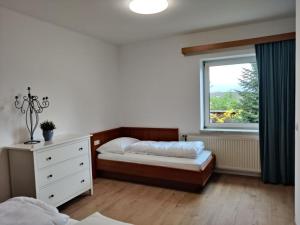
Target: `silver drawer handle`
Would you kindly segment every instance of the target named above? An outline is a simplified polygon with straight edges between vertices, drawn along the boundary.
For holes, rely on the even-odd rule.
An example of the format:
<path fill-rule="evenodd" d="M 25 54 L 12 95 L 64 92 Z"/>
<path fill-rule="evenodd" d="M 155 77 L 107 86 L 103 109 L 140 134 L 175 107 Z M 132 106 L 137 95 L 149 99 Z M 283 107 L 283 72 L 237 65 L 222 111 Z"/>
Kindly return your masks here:
<path fill-rule="evenodd" d="M 46 161 L 48 161 L 52 160 L 52 157 L 48 157 L 47 159 L 46 157 Z"/>
<path fill-rule="evenodd" d="M 81 179 L 81 183 L 84 183 L 85 182 L 84 178 L 82 181 Z"/>
<path fill-rule="evenodd" d="M 53 175 L 51 174 L 47 176 L 48 179 L 53 177 Z"/>
<path fill-rule="evenodd" d="M 54 198 L 54 194 L 51 194 L 49 197 L 49 199 Z"/>
<path fill-rule="evenodd" d="M 79 151 L 83 151 L 83 148 L 81 147 L 80 146 Z"/>
<path fill-rule="evenodd" d="M 82 162 L 81 161 L 80 166 L 83 166 L 85 164 Z"/>

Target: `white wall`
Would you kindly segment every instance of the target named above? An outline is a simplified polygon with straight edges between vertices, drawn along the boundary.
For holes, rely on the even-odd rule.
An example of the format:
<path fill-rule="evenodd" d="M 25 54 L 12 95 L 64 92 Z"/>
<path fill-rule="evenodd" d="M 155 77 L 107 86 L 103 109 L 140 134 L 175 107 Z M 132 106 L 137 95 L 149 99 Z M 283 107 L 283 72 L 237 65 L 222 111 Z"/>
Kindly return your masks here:
<path fill-rule="evenodd" d="M 9 175 L 6 151 L 1 151 L 3 146 L 22 141 L 28 137 L 24 126 L 24 117 L 13 106 L 14 96 L 18 94 L 26 94 L 26 86 L 31 86 L 33 93 L 39 96 L 49 95 L 51 105 L 41 116 L 41 120 L 49 119 L 54 121 L 57 125 L 56 134 L 71 132 L 89 132 L 116 127 L 120 125 L 127 126 L 179 127 L 182 132 L 195 132 L 199 130 L 200 115 L 199 92 L 199 64 L 200 56 L 183 57 L 180 52 L 181 47 L 199 44 L 287 32 L 295 30 L 293 18 L 221 29 L 187 35 L 175 36 L 168 38 L 127 45 L 120 48 L 107 44 L 103 42 L 11 11 L 0 7 L 0 202 L 9 197 Z M 41 137 L 39 129 L 36 136 Z"/>
<path fill-rule="evenodd" d="M 298 124 L 298 129 L 296 129 L 296 134 L 295 141 L 296 139 L 295 154 L 295 209 L 296 225 L 300 225 L 300 151 L 299 153 L 300 145 L 300 113 L 300 41 L 299 37 L 300 29 L 300 0 L 296 0 L 296 30 L 297 34 L 296 43 L 296 124 Z"/>
<path fill-rule="evenodd" d="M 288 32 L 295 30 L 295 23 L 294 18 L 288 18 L 279 20 L 226 28 L 210 31 L 201 32 L 193 34 L 176 36 L 164 39 L 142 42 L 121 47 L 120 56 L 120 64 L 121 94 L 120 123 L 125 126 L 178 127 L 183 132 L 198 132 L 200 121 L 199 78 L 199 64 L 201 56 L 194 56 L 184 57 L 181 53 L 181 48 L 194 45 L 241 39 Z"/>
<path fill-rule="evenodd" d="M 26 86 L 31 86 L 33 93 L 41 97 L 45 95 L 49 96 L 51 105 L 40 117 L 41 121 L 46 119 L 53 120 L 57 125 L 56 134 L 69 132 L 78 133 L 87 133 L 103 129 L 117 127 L 117 123 L 118 73 L 118 48 L 95 39 L 16 13 L 0 7 L 0 201 L 9 197 L 9 178 L 6 151 L 1 151 L 1 147 L 22 141 L 28 137 L 24 127 L 24 117 L 13 107 L 14 96 L 18 94 L 26 94 Z M 39 128 L 36 136 L 40 137 Z"/>

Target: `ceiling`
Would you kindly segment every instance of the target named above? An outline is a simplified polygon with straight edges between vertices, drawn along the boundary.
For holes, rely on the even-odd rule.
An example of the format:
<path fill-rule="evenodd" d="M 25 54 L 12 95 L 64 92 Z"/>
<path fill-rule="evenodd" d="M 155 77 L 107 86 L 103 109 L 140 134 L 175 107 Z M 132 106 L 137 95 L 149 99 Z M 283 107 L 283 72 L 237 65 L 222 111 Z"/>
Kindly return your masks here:
<path fill-rule="evenodd" d="M 5 7 L 40 19 L 58 25 L 116 44 L 122 44 L 172 35 L 193 32 L 210 28 L 246 23 L 274 18 L 293 16 L 295 15 L 295 0 L 169 0 L 169 8 L 165 11 L 161 13 L 153 15 L 140 15 L 129 11 L 128 6 L 129 0 L 0 0 L 0 5 Z"/>

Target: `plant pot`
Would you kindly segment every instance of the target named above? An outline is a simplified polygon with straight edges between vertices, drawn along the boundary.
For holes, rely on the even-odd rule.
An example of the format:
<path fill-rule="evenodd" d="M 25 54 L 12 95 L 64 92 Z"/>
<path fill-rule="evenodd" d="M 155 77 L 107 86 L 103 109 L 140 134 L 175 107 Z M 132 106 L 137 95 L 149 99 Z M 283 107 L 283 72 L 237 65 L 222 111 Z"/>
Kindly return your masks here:
<path fill-rule="evenodd" d="M 44 130 L 43 132 L 43 136 L 45 141 L 51 141 L 53 137 L 53 132 L 54 134 L 53 130 Z"/>

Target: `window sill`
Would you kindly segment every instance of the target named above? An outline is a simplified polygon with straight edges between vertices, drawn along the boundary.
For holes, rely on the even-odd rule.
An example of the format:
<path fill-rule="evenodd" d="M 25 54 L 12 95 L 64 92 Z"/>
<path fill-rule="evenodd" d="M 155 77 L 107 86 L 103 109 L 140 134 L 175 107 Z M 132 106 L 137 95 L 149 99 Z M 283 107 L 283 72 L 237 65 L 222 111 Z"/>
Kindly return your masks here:
<path fill-rule="evenodd" d="M 204 132 L 210 132 L 227 133 L 235 133 L 252 134 L 259 134 L 259 130 L 243 129 L 228 129 L 212 128 L 204 128 L 199 131 Z"/>

